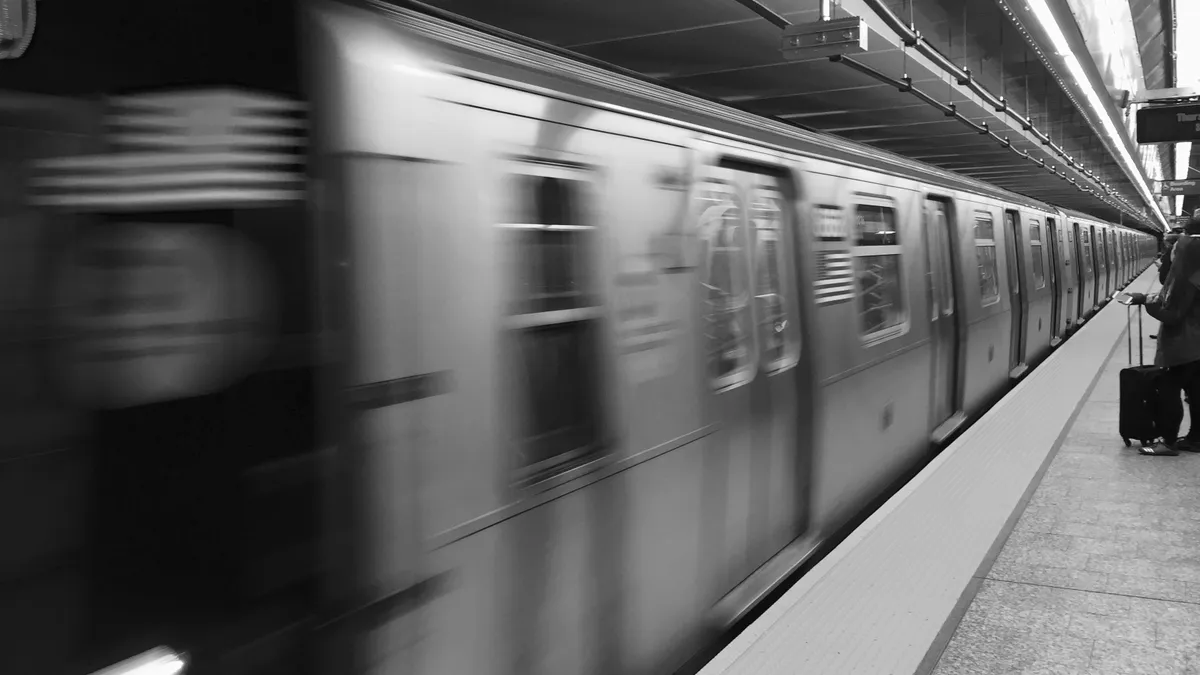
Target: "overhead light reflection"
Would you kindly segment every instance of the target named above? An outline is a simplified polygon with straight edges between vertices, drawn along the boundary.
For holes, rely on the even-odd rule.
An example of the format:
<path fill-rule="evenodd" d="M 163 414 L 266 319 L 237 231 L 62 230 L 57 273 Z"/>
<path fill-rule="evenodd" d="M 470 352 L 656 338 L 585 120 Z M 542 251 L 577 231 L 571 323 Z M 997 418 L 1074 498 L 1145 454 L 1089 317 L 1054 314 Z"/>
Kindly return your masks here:
<path fill-rule="evenodd" d="M 183 656 L 165 647 L 158 647 L 94 673 L 92 675 L 182 675 L 186 668 L 186 662 Z"/>
<path fill-rule="evenodd" d="M 1064 58 L 1071 76 L 1076 80 L 1087 99 L 1090 106 L 1095 110 L 1102 126 L 1112 143 L 1117 149 L 1120 159 L 1129 173 L 1143 199 L 1150 207 L 1152 213 L 1157 216 L 1162 226 L 1168 230 L 1165 219 L 1143 177 L 1143 173 L 1128 151 L 1123 140 L 1124 136 L 1117 131 L 1105 106 L 1091 85 L 1082 66 L 1073 51 L 1066 48 L 1067 40 L 1045 0 L 1026 0 L 1028 6 L 1049 37 L 1057 53 Z"/>

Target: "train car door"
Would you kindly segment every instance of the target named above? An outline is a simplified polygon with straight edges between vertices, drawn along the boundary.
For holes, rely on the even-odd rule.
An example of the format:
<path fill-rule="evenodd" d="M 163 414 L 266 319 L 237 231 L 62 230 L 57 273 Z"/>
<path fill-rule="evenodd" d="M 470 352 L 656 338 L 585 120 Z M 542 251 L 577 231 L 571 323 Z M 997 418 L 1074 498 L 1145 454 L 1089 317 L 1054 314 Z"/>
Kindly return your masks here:
<path fill-rule="evenodd" d="M 1090 237 L 1090 247 L 1093 261 L 1092 310 L 1096 310 L 1100 308 L 1103 289 L 1103 284 L 1101 278 L 1105 267 L 1102 255 L 1102 246 L 1097 237 L 1097 229 L 1094 224 L 1088 226 Z"/>
<path fill-rule="evenodd" d="M 1122 256 L 1119 245 L 1117 233 L 1115 230 L 1110 230 L 1109 235 L 1110 249 L 1113 261 L 1113 269 L 1111 277 L 1111 285 L 1109 293 L 1110 298 L 1122 284 L 1121 274 L 1124 268 L 1122 260 Z"/>
<path fill-rule="evenodd" d="M 1074 330 L 1076 325 L 1079 321 L 1079 300 L 1074 295 L 1080 292 L 1079 283 L 1079 272 L 1074 270 L 1079 267 L 1079 259 L 1075 252 L 1075 232 L 1068 221 L 1063 221 L 1058 230 L 1058 251 L 1062 256 L 1062 283 L 1067 289 L 1062 298 L 1062 310 L 1067 316 L 1067 334 Z"/>
<path fill-rule="evenodd" d="M 1088 233 L 1088 229 L 1076 221 L 1072 225 L 1075 237 L 1075 248 L 1077 263 L 1078 287 L 1077 323 L 1081 324 L 1090 316 L 1092 309 L 1091 295 L 1093 286 L 1092 281 L 1092 255 Z"/>
<path fill-rule="evenodd" d="M 1118 235 L 1118 240 L 1121 251 L 1121 261 L 1122 271 L 1121 275 L 1122 285 L 1128 282 L 1130 269 L 1129 260 L 1129 252 L 1128 241 L 1125 233 L 1121 231 Z"/>
<path fill-rule="evenodd" d="M 1117 240 L 1120 251 L 1120 285 L 1123 287 L 1128 280 L 1128 273 L 1129 269 L 1128 258 L 1128 248 L 1124 231 L 1117 234 Z"/>
<path fill-rule="evenodd" d="M 802 448 L 810 447 L 807 435 L 811 426 L 803 410 L 811 407 L 802 386 L 799 302 L 795 251 L 796 193 L 791 174 L 754 153 L 709 146 L 701 185 L 697 191 L 698 233 L 701 241 L 702 315 L 712 416 L 722 426 L 715 439 L 713 460 L 705 470 L 711 495 L 724 495 L 721 514 L 713 513 L 713 521 L 722 532 L 723 549 L 728 551 L 728 565 L 717 565 L 724 589 L 733 589 L 801 533 L 806 514 L 808 487 Z"/>
<path fill-rule="evenodd" d="M 1111 230 L 1106 228 L 1102 230 L 1106 264 L 1106 272 L 1105 279 L 1106 283 L 1104 301 L 1107 301 L 1112 295 L 1115 289 L 1117 278 L 1117 258 L 1113 241 L 1113 235 Z"/>
<path fill-rule="evenodd" d="M 1062 316 L 1062 299 L 1060 295 L 1060 284 L 1058 267 L 1060 263 L 1060 255 L 1058 245 L 1058 230 L 1056 219 L 1048 216 L 1045 220 L 1046 226 L 1044 236 L 1049 248 L 1050 261 L 1048 265 L 1049 273 L 1049 281 L 1051 292 L 1051 346 L 1055 346 L 1061 342 L 1062 328 L 1060 324 Z"/>
<path fill-rule="evenodd" d="M 1112 262 L 1109 255 L 1107 233 L 1103 227 L 1094 229 L 1096 238 L 1097 254 L 1103 274 L 1099 276 L 1097 285 L 1098 289 L 1095 302 L 1098 307 L 1103 305 L 1109 294 L 1109 290 Z"/>
<path fill-rule="evenodd" d="M 1024 273 L 1025 265 L 1020 228 L 1020 217 L 1016 211 L 1005 210 L 1006 233 L 1006 253 L 1011 310 L 1010 377 L 1020 377 L 1023 373 L 1021 366 L 1024 362 L 1027 312 L 1025 305 L 1026 293 Z"/>
<path fill-rule="evenodd" d="M 1117 263 L 1116 285 L 1119 289 L 1124 283 L 1124 273 L 1126 268 L 1124 242 L 1123 233 L 1118 232 L 1114 232 L 1113 237 L 1114 247 Z"/>
<path fill-rule="evenodd" d="M 957 274 L 956 265 L 958 246 L 951 202 L 942 198 L 927 197 L 925 201 L 925 242 L 928 264 L 927 276 L 930 305 L 931 335 L 933 342 L 931 410 L 934 443 L 939 444 L 955 428 L 954 419 L 961 408 L 961 395 L 959 389 L 959 338 L 960 332 L 958 308 L 955 295 Z"/>

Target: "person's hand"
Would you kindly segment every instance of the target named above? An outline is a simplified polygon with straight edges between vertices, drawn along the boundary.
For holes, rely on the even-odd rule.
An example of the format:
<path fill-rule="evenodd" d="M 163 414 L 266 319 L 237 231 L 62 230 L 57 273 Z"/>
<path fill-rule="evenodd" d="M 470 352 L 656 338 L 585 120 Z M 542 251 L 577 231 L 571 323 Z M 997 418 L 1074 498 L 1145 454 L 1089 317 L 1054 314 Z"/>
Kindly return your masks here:
<path fill-rule="evenodd" d="M 1145 294 L 1141 293 L 1129 293 L 1130 299 L 1129 305 L 1144 305 L 1147 298 Z"/>

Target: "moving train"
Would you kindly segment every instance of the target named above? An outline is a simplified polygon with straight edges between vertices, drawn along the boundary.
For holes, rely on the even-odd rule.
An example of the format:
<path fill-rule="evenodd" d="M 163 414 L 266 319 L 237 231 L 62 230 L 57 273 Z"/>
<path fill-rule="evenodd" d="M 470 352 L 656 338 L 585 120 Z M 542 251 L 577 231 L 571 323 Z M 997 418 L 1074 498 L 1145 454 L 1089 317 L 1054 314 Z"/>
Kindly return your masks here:
<path fill-rule="evenodd" d="M 369 525 L 355 570 L 360 584 L 383 595 L 424 578 L 448 573 L 446 590 L 414 613 L 364 638 L 362 656 L 372 672 L 542 674 L 670 672 L 694 653 L 707 628 L 739 618 L 832 533 L 975 418 L 1153 260 L 1156 238 L 871 148 L 751 116 L 382 2 L 370 10 L 317 4 L 307 18 L 315 145 L 310 161 L 323 191 L 322 250 L 341 265 L 325 286 L 348 358 L 341 372 L 346 391 L 404 391 L 337 416 L 343 442 L 354 448 L 360 514 Z"/>
<path fill-rule="evenodd" d="M 333 673 L 551 675 L 672 672 L 699 655 L 720 631 L 746 617 L 987 409 L 1154 259 L 1156 238 L 868 147 L 763 119 L 407 9 L 314 0 L 301 11 L 308 107 L 307 190 L 279 182 L 284 159 L 246 152 L 268 170 L 269 194 L 294 194 L 293 201 L 267 208 L 167 208 L 132 215 L 127 184 L 117 185 L 112 212 L 65 216 L 64 239 L 86 231 L 93 242 L 76 256 L 72 298 L 89 330 L 143 327 L 134 346 L 182 349 L 175 333 L 146 342 L 167 318 L 181 331 L 198 321 L 160 296 L 172 289 L 206 298 L 208 330 L 242 331 L 239 341 L 180 333 L 207 356 L 179 358 L 176 369 L 205 384 L 191 390 L 108 343 L 50 361 L 105 360 L 80 379 L 92 399 L 142 386 L 92 418 L 88 625 L 79 674 L 139 653 L 179 665 L 170 649 L 188 652 L 188 673 Z M 183 180 L 142 157 L 85 157 L 88 171 L 145 163 L 138 185 Z M 268 297 L 259 302 L 238 285 L 237 269 Z M 262 305 L 267 319 L 225 314 Z M 72 181 L 94 201 L 94 178 Z M 267 355 L 251 366 L 238 366 L 261 346 Z M 288 107 L 255 102 L 251 115 Z"/>

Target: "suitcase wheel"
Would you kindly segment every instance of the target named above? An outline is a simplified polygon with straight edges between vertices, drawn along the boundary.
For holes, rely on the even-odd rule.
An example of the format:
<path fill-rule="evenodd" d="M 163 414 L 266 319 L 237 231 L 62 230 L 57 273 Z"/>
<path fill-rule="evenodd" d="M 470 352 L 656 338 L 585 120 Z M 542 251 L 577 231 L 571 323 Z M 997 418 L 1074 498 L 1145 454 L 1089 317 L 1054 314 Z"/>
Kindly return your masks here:
<path fill-rule="evenodd" d="M 1131 443 L 1130 439 L 1127 438 L 1123 438 L 1124 443 L 1126 447 L 1131 447 Z"/>

